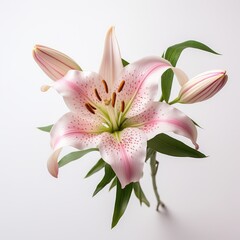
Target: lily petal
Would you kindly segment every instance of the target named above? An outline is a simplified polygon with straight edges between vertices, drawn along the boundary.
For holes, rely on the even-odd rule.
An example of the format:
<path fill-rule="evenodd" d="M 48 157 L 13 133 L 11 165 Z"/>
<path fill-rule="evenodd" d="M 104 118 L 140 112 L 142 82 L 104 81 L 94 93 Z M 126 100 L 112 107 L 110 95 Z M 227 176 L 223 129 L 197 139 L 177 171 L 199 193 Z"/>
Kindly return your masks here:
<path fill-rule="evenodd" d="M 169 62 L 164 59 L 156 57 L 147 57 L 149 58 L 144 58 L 134 63 L 128 65 L 124 68 L 121 81 L 122 80 L 126 81 L 124 87 L 118 96 L 119 101 L 117 102 L 125 101 L 125 111 L 124 113 L 126 117 L 131 117 L 139 114 L 146 109 L 147 104 L 151 101 L 156 100 L 157 95 L 158 91 L 158 87 L 161 76 L 166 70 L 171 68 L 174 72 L 178 78 L 182 79 L 182 81 L 186 81 L 187 77 L 184 72 L 179 69 L 173 67 Z M 114 88 L 118 89 L 120 83 Z"/>
<path fill-rule="evenodd" d="M 165 103 L 155 102 L 151 102 L 148 106 L 147 110 L 140 114 L 127 120 L 124 125 L 126 127 L 135 127 L 140 128 L 147 136 L 149 140 L 160 133 L 171 132 L 181 135 L 188 138 L 192 141 L 196 148 L 198 148 L 198 144 L 196 143 L 197 135 L 197 130 L 192 120 L 183 113 L 177 109 Z"/>
<path fill-rule="evenodd" d="M 147 139 L 146 135 L 140 130 L 136 128 L 128 128 L 113 134 L 107 133 L 103 133 L 101 141 L 99 145 L 99 150 L 102 157 L 112 168 L 116 174 L 123 188 L 128 184 L 132 182 L 137 182 L 142 177 L 143 173 L 143 168 L 145 160 L 146 155 Z"/>
<path fill-rule="evenodd" d="M 63 148 L 58 148 L 60 149 L 55 150 L 49 158 L 47 163 L 47 167 L 49 172 L 52 176 L 57 178 L 58 176 L 58 158 L 62 149 Z"/>
<path fill-rule="evenodd" d="M 99 73 L 108 83 L 110 87 L 113 86 L 114 83 L 119 77 L 123 68 L 121 56 L 117 40 L 115 35 L 115 31 L 114 27 L 111 27 L 107 33 L 105 41 L 105 44 L 103 56 L 100 68 Z"/>
<path fill-rule="evenodd" d="M 72 112 L 76 112 L 83 116 L 91 118 L 93 114 L 86 109 L 86 104 L 89 103 L 95 108 L 100 101 L 96 96 L 95 89 L 97 89 L 99 95 L 103 99 L 109 98 L 104 88 L 104 86 L 101 81 L 102 80 L 100 75 L 94 72 L 70 70 L 64 77 L 54 83 L 53 87 L 63 96 L 65 102 L 68 107 Z"/>
<path fill-rule="evenodd" d="M 97 146 L 101 138 L 100 133 L 104 131 L 104 127 L 101 123 L 101 121 L 98 117 L 94 115 L 89 119 L 82 118 L 80 115 L 69 112 L 59 119 L 59 122 L 55 123 L 50 133 L 51 137 L 51 145 L 54 150 L 58 149 L 65 146 L 71 146 L 76 148 L 82 150 L 90 148 Z"/>

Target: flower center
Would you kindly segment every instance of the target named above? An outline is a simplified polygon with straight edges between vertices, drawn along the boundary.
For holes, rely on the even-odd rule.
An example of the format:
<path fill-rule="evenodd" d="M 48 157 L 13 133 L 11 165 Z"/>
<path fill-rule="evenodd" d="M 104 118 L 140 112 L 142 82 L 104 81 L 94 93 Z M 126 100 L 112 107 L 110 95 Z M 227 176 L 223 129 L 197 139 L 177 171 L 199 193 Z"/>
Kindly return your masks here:
<path fill-rule="evenodd" d="M 102 79 L 102 85 L 103 83 L 104 90 L 108 95 L 107 99 L 103 99 L 101 95 L 99 93 L 98 89 L 94 88 L 94 92 L 96 99 L 97 103 L 96 104 L 87 102 L 85 106 L 88 111 L 93 114 L 96 114 L 101 117 L 102 121 L 102 125 L 106 128 L 106 131 L 111 132 L 119 131 L 122 127 L 122 123 L 124 122 L 126 118 L 122 116 L 125 109 L 125 102 L 122 100 L 119 105 L 118 102 L 118 96 L 124 88 L 125 82 L 123 79 L 121 83 L 120 83 L 117 89 L 117 91 L 113 91 L 110 95 L 109 93 L 109 89 L 106 81 Z"/>

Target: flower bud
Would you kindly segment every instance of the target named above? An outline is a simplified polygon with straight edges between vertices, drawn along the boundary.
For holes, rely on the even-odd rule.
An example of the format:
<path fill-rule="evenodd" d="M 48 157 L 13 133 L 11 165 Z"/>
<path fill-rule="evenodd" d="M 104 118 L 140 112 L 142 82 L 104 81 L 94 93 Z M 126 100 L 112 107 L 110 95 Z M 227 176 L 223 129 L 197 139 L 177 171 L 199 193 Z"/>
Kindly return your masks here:
<path fill-rule="evenodd" d="M 183 84 L 181 89 L 179 93 L 178 102 L 181 103 L 188 103 L 186 104 L 194 103 L 206 100 L 210 98 L 218 92 L 224 86 L 227 81 L 228 77 L 226 74 L 226 71 L 222 70 L 213 70 L 211 71 L 205 72 L 193 78 L 184 84 Z"/>
<path fill-rule="evenodd" d="M 76 62 L 66 55 L 58 51 L 44 46 L 38 45 L 36 45 L 33 50 L 33 56 L 34 58 L 37 63 L 46 74 L 53 80 L 57 80 L 63 77 L 68 71 L 72 69 L 77 70 L 81 70 L 81 69 Z"/>

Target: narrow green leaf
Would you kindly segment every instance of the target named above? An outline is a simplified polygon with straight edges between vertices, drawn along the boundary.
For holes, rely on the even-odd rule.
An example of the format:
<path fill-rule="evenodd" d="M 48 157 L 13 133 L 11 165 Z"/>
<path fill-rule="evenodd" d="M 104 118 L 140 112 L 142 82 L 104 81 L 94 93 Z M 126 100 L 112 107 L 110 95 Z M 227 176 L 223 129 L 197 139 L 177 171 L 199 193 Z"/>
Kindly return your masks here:
<path fill-rule="evenodd" d="M 39 130 L 46 132 L 50 132 L 52 127 L 54 126 L 52 125 L 47 125 L 49 126 L 38 127 Z"/>
<path fill-rule="evenodd" d="M 132 191 L 133 187 L 133 183 L 128 184 L 123 190 L 121 187 L 121 185 L 119 181 L 117 181 L 117 186 L 115 203 L 113 216 L 112 221 L 112 226 L 110 227 L 114 228 L 117 224 L 120 219 L 123 215 L 127 207 Z"/>
<path fill-rule="evenodd" d="M 124 59 L 122 59 L 122 63 L 124 67 L 128 65 L 130 63 L 128 62 Z"/>
<path fill-rule="evenodd" d="M 100 182 L 97 186 L 93 194 L 94 197 L 99 191 L 100 191 L 108 184 L 112 181 L 111 180 L 115 177 L 115 174 L 110 165 L 106 164 L 105 165 L 105 173 L 101 181 Z"/>
<path fill-rule="evenodd" d="M 101 170 L 105 165 L 105 161 L 101 158 L 90 170 L 85 177 L 85 178 L 89 177 L 95 173 Z"/>
<path fill-rule="evenodd" d="M 193 120 L 191 119 L 194 124 L 195 125 L 200 128 L 202 129 L 202 127 L 197 123 Z"/>
<path fill-rule="evenodd" d="M 219 54 L 213 50 L 206 45 L 200 42 L 192 40 L 190 40 L 172 46 L 167 49 L 164 55 L 165 59 L 171 62 L 171 64 L 175 67 L 180 56 L 183 50 L 187 48 L 193 48 L 209 52 L 215 54 Z M 169 101 L 172 85 L 173 75 L 174 77 L 173 71 L 169 69 L 162 76 L 161 84 L 162 88 L 162 95 L 163 99 L 167 102 Z"/>
<path fill-rule="evenodd" d="M 167 155 L 181 157 L 203 158 L 206 157 L 204 154 L 192 148 L 178 140 L 175 139 L 165 134 L 160 134 L 156 136 L 153 139 L 149 140 L 147 144 L 149 148 L 151 148 L 156 151 Z"/>
<path fill-rule="evenodd" d="M 117 177 L 115 177 L 112 182 L 109 188 L 109 191 L 117 185 Z"/>
<path fill-rule="evenodd" d="M 86 154 L 93 151 L 98 151 L 98 149 L 96 148 L 92 148 L 90 149 L 79 151 L 72 152 L 64 156 L 58 163 L 59 168 L 69 163 L 82 157 Z"/>
<path fill-rule="evenodd" d="M 140 201 L 140 205 L 142 205 L 142 203 L 145 203 L 146 206 L 150 207 L 150 204 L 145 195 L 143 191 L 139 182 L 137 182 L 133 184 L 134 192 L 136 196 L 139 200 Z"/>

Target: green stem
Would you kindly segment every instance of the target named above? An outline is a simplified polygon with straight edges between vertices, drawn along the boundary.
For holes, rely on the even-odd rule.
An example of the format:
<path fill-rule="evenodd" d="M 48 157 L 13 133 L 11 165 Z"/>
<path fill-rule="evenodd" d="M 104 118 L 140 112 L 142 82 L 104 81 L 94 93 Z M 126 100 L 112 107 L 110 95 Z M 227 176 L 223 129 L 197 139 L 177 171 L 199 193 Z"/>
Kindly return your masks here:
<path fill-rule="evenodd" d="M 180 98 L 178 97 L 169 103 L 167 104 L 171 105 L 179 102 Z"/>
<path fill-rule="evenodd" d="M 160 196 L 158 192 L 156 181 L 156 175 L 158 170 L 158 166 L 159 164 L 157 160 L 156 159 L 156 151 L 154 151 L 150 158 L 151 173 L 153 188 L 157 201 L 157 205 L 156 210 L 159 211 L 159 207 L 165 208 L 165 206 L 163 202 L 161 201 Z"/>

